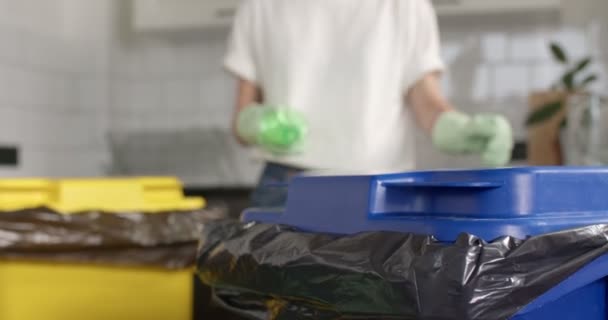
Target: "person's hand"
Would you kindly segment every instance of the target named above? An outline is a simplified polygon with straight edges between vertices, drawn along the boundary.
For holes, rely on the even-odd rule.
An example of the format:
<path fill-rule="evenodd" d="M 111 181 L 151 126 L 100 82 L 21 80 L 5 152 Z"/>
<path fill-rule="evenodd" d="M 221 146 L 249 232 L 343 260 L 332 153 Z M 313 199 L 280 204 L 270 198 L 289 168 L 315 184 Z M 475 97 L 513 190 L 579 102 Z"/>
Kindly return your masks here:
<path fill-rule="evenodd" d="M 253 144 L 267 151 L 277 154 L 285 154 L 294 153 L 299 152 L 307 134 L 307 124 L 301 115 L 296 111 L 285 108 L 277 108 L 258 105 L 247 107 L 238 114 L 237 121 L 237 131 L 239 138 L 248 144 Z"/>
<path fill-rule="evenodd" d="M 513 138 L 512 127 L 508 121 L 504 116 L 493 114 L 482 114 L 471 116 L 455 111 L 449 111 L 440 115 L 435 124 L 433 131 L 433 142 L 438 149 L 444 152 L 452 154 L 479 154 L 482 158 L 484 165 L 495 167 L 499 167 L 508 164 L 511 159 L 511 155 L 514 144 Z"/>

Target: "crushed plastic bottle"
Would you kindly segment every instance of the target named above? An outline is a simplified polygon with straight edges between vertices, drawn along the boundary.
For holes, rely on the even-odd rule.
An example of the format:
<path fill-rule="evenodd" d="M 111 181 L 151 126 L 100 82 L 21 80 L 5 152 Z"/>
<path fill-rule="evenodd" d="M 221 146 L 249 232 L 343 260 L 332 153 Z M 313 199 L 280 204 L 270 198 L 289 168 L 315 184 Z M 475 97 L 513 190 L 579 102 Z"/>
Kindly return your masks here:
<path fill-rule="evenodd" d="M 257 145 L 267 151 L 278 154 L 296 153 L 300 151 L 308 131 L 308 126 L 303 116 L 297 111 L 287 108 L 281 108 L 266 106 L 252 106 L 246 108 L 238 114 L 237 129 L 239 136 L 249 143 Z"/>

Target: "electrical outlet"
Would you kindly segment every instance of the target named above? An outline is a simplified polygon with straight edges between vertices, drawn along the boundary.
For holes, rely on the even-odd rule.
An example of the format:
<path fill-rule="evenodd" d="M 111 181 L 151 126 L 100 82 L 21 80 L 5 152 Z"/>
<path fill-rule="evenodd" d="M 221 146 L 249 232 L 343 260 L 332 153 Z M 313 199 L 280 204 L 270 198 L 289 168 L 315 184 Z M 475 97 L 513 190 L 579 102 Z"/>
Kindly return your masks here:
<path fill-rule="evenodd" d="M 14 167 L 18 166 L 19 162 L 19 148 L 15 146 L 0 146 L 0 166 L 9 166 Z"/>

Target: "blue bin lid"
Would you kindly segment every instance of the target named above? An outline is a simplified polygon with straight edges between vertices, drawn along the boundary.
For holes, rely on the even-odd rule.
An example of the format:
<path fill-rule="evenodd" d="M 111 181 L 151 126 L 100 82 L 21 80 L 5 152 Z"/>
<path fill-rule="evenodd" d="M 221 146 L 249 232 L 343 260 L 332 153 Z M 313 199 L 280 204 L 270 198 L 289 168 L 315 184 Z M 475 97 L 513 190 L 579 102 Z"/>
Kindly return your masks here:
<path fill-rule="evenodd" d="M 435 171 L 366 176 L 297 177 L 290 184 L 286 208 L 282 210 L 256 209 L 247 210 L 242 218 L 246 221 L 252 221 L 290 225 L 306 231 L 341 234 L 348 234 L 371 231 L 387 231 L 408 232 L 434 235 L 440 241 L 453 241 L 463 232 L 470 233 L 487 240 L 492 240 L 502 236 L 512 236 L 520 238 L 582 226 L 608 223 L 608 168 L 538 167 L 486 170 L 461 170 Z"/>

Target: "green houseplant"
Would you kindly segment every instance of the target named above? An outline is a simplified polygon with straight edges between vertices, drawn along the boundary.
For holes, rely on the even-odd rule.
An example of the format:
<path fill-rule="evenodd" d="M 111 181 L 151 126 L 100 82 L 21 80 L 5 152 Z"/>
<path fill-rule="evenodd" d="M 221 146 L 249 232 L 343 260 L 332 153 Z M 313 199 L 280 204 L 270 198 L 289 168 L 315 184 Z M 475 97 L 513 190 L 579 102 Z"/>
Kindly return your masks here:
<path fill-rule="evenodd" d="M 559 80 L 551 88 L 552 91 L 563 92 L 567 95 L 579 92 L 585 92 L 590 84 L 598 80 L 597 74 L 589 74 L 587 71 L 592 62 L 592 57 L 587 57 L 578 61 L 571 62 L 571 60 L 562 46 L 556 43 L 551 43 L 550 48 L 552 55 L 555 60 L 566 68 L 566 70 Z M 558 99 L 547 103 L 529 114 L 526 120 L 526 126 L 530 127 L 544 122 L 561 112 L 566 108 L 566 103 L 565 99 Z M 562 126 L 566 125 L 566 119 L 563 119 Z"/>
<path fill-rule="evenodd" d="M 550 43 L 550 49 L 551 55 L 555 61 L 564 67 L 564 72 L 548 90 L 533 92 L 529 97 L 530 110 L 525 123 L 528 130 L 528 164 L 533 165 L 564 165 L 564 154 L 562 144 L 562 135 L 567 123 L 566 113 L 576 107 L 570 105 L 573 97 L 588 93 L 589 86 L 599 79 L 597 75 L 588 71 L 593 62 L 591 57 L 575 60 L 571 59 L 564 49 L 557 43 Z"/>

